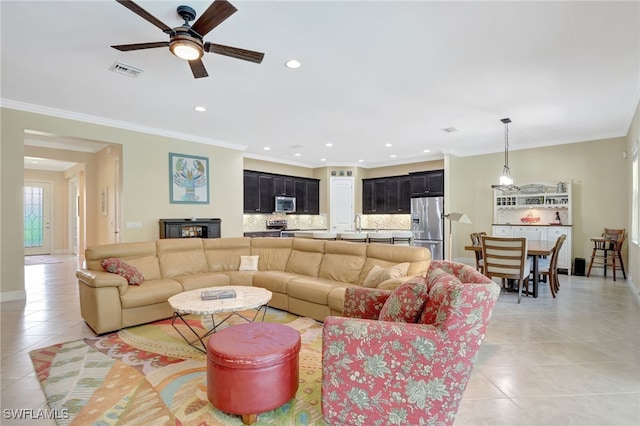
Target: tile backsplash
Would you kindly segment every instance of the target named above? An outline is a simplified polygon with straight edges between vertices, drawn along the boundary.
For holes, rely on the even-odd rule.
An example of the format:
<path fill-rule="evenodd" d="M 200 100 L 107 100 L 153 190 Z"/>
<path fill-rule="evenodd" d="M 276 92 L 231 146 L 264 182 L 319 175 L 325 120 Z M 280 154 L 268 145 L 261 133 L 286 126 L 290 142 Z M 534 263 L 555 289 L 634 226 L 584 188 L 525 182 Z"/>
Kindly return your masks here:
<path fill-rule="evenodd" d="M 293 229 L 327 229 L 327 220 L 326 215 L 303 215 L 267 214 L 243 214 L 243 228 L 244 232 L 254 232 L 266 230 L 266 222 L 273 220 L 287 220 L 288 228 Z"/>
<path fill-rule="evenodd" d="M 303 215 L 267 214 L 243 214 L 243 228 L 244 232 L 256 232 L 266 230 L 266 222 L 273 220 L 287 220 L 289 229 L 328 229 L 328 218 L 324 215 Z M 363 229 L 380 229 L 407 230 L 411 228 L 411 218 L 409 214 L 404 215 L 362 215 L 361 225 Z"/>

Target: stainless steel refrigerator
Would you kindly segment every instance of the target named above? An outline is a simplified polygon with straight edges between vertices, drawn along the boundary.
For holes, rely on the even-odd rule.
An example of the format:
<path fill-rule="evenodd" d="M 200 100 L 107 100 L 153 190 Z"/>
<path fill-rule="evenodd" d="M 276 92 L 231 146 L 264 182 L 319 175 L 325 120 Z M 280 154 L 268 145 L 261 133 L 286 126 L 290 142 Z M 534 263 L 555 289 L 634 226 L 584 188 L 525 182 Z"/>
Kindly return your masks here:
<path fill-rule="evenodd" d="M 411 198 L 411 224 L 412 228 L 414 245 L 426 247 L 431 249 L 432 259 L 437 260 L 444 260 L 444 220 L 443 216 L 444 210 L 444 198 L 440 196 L 438 197 L 433 197 Z"/>

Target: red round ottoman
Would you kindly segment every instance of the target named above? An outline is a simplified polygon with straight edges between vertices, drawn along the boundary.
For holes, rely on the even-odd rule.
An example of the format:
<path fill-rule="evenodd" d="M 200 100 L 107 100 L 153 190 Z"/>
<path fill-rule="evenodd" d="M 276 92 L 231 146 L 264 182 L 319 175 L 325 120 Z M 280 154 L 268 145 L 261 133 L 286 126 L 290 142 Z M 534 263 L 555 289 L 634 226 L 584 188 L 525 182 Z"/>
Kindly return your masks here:
<path fill-rule="evenodd" d="M 295 396 L 299 383 L 299 369 L 298 358 L 301 345 L 300 335 L 298 331 L 282 324 L 257 322 L 230 326 L 211 335 L 207 345 L 207 393 L 209 401 L 221 411 L 242 416 L 243 423 L 248 424 L 255 422 L 259 413 L 272 410 L 284 404 Z"/>

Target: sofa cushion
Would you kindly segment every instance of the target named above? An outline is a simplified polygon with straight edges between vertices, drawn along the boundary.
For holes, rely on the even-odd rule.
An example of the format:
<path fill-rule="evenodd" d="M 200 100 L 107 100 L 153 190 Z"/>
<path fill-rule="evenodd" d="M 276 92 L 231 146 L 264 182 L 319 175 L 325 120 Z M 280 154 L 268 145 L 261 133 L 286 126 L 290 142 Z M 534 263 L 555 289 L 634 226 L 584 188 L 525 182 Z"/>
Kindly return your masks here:
<path fill-rule="evenodd" d="M 363 282 L 363 287 L 373 288 L 377 287 L 381 283 L 387 280 L 406 276 L 409 267 L 409 263 L 405 262 L 385 268 L 383 268 L 375 264 Z"/>
<path fill-rule="evenodd" d="M 161 239 L 156 242 L 160 268 L 163 278 L 171 278 L 184 275 L 204 273 L 209 271 L 206 257 L 204 252 L 202 239 L 198 238 L 187 238 L 185 239 Z"/>
<path fill-rule="evenodd" d="M 275 293 L 287 294 L 287 284 L 293 280 L 300 277 L 300 275 L 281 271 L 257 271 L 253 277 L 253 286 L 260 287 Z"/>
<path fill-rule="evenodd" d="M 140 271 L 147 281 L 161 278 L 156 246 L 155 242 L 135 242 L 133 243 L 116 243 L 90 247 L 85 250 L 85 257 L 87 269 L 97 271 L 102 271 L 103 269 L 99 262 L 106 258 L 118 258 L 128 263 Z"/>
<path fill-rule="evenodd" d="M 346 283 L 356 284 L 366 259 L 366 244 L 360 244 L 343 241 L 326 241 L 324 247 L 324 255 L 319 270 L 318 277 Z"/>
<path fill-rule="evenodd" d="M 211 238 L 203 239 L 203 245 L 208 265 L 209 271 L 238 271 L 240 264 L 240 260 L 241 256 L 246 256 L 251 254 L 251 239 L 247 237 L 238 237 L 234 238 Z"/>
<path fill-rule="evenodd" d="M 117 258 L 106 258 L 108 259 L 103 259 L 100 263 L 105 271 L 111 273 L 115 273 L 125 278 L 130 285 L 141 285 L 144 281 L 144 277 L 140 271 L 133 266 Z"/>
<path fill-rule="evenodd" d="M 162 303 L 166 303 L 171 296 L 181 293 L 183 289 L 180 283 L 171 279 L 160 279 L 151 281 L 149 279 L 139 286 L 129 286 L 126 292 L 120 296 L 122 308 L 127 309 Z M 114 315 L 119 315 L 119 312 L 114 312 Z"/>
<path fill-rule="evenodd" d="M 323 257 L 325 241 L 306 239 L 294 239 L 292 250 L 286 268 L 286 272 L 298 274 L 313 277 L 317 277 Z"/>
<path fill-rule="evenodd" d="M 367 258 L 360 275 L 358 283 L 362 285 L 374 265 L 386 268 L 400 263 L 409 262 L 409 268 L 406 275 L 411 276 L 417 275 L 427 271 L 431 262 L 431 254 L 428 248 L 422 247 L 405 246 L 386 244 L 367 244 Z"/>
<path fill-rule="evenodd" d="M 390 294 L 380 311 L 379 320 L 407 323 L 415 323 L 427 302 L 428 294 L 427 280 L 423 277 L 415 277 L 402 284 Z"/>
<path fill-rule="evenodd" d="M 267 238 L 251 238 L 251 255 L 260 255 L 258 269 L 261 271 L 284 271 L 290 256 L 292 247 L 293 239 L 287 238 L 265 237 Z"/>
<path fill-rule="evenodd" d="M 171 278 L 177 281 L 182 285 L 183 291 L 188 291 L 201 288 L 223 286 L 231 285 L 230 277 L 226 274 L 222 272 L 206 272 L 208 273 L 192 274 L 177 276 Z"/>
<path fill-rule="evenodd" d="M 307 301 L 322 305 L 328 305 L 328 295 L 334 288 L 345 285 L 331 280 L 313 277 L 301 276 L 287 283 L 287 295 L 291 298 Z"/>
<path fill-rule="evenodd" d="M 257 271 L 258 269 L 259 255 L 255 255 L 253 256 L 241 256 L 240 259 L 240 264 L 238 270 L 241 271 Z"/>

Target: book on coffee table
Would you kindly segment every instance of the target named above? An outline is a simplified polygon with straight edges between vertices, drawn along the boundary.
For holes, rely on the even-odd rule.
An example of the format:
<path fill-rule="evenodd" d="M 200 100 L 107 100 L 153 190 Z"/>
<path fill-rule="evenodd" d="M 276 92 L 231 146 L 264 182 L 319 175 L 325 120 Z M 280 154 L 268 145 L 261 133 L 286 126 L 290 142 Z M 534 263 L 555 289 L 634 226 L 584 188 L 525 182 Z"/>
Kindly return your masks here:
<path fill-rule="evenodd" d="M 213 300 L 231 298 L 236 298 L 236 293 L 234 289 L 222 289 L 220 290 L 205 290 L 201 291 L 201 296 L 202 300 Z"/>

